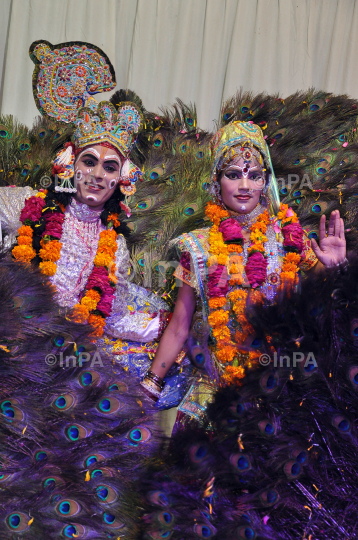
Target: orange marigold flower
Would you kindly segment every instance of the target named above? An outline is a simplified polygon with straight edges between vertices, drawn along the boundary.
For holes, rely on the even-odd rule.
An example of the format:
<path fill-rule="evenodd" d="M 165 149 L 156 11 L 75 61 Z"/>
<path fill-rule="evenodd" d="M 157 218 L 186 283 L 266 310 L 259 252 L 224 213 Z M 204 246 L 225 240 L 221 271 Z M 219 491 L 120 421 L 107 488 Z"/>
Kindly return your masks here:
<path fill-rule="evenodd" d="M 87 307 L 89 311 L 92 311 L 96 309 L 97 305 L 101 298 L 101 295 L 96 291 L 92 289 L 88 291 L 87 291 L 85 295 L 81 300 L 81 305 L 83 305 Z"/>
<path fill-rule="evenodd" d="M 32 237 L 33 235 L 33 230 L 30 226 L 22 225 L 18 230 L 19 235 L 23 236 L 27 236 Z"/>
<path fill-rule="evenodd" d="M 282 268 L 282 272 L 292 272 L 296 273 L 299 270 L 297 266 L 293 263 L 283 263 Z"/>
<path fill-rule="evenodd" d="M 86 292 L 85 296 L 92 299 L 97 300 L 98 303 L 101 298 L 101 295 L 100 295 L 97 290 L 91 289 Z"/>
<path fill-rule="evenodd" d="M 116 213 L 110 213 L 107 219 L 107 223 L 110 223 L 108 222 L 113 221 L 114 227 L 119 227 L 120 225 L 120 221 L 118 219 L 118 214 Z"/>
<path fill-rule="evenodd" d="M 229 297 L 232 302 L 236 302 L 239 300 L 246 300 L 247 294 L 248 294 L 246 290 L 243 290 L 237 289 L 229 293 Z"/>
<path fill-rule="evenodd" d="M 110 254 L 102 253 L 97 253 L 96 258 L 95 256 L 94 262 L 95 266 L 99 267 L 100 266 L 107 267 L 111 264 L 113 259 L 111 255 Z"/>
<path fill-rule="evenodd" d="M 229 217 L 229 213 L 220 206 L 216 204 L 208 202 L 206 206 L 205 211 L 206 216 L 214 223 L 219 223 L 223 218 L 228 217 Z"/>
<path fill-rule="evenodd" d="M 55 274 L 57 269 L 57 265 L 53 262 L 49 261 L 43 261 L 45 262 L 40 262 L 39 267 L 42 274 L 49 276 L 51 276 Z"/>
<path fill-rule="evenodd" d="M 29 236 L 20 236 L 17 238 L 17 242 L 19 246 L 21 245 L 25 245 L 32 246 L 32 243 L 33 239 Z"/>
<path fill-rule="evenodd" d="M 227 301 L 226 298 L 210 298 L 209 301 L 209 306 L 212 310 L 224 307 Z"/>
<path fill-rule="evenodd" d="M 263 253 L 264 253 L 265 249 L 263 245 L 264 244 L 257 243 L 253 243 L 255 244 L 250 245 L 248 249 L 248 252 L 251 253 L 254 251 L 259 251 Z"/>
<path fill-rule="evenodd" d="M 281 272 L 280 276 L 282 281 L 295 281 L 296 277 L 296 274 L 293 272 L 287 271 L 289 272 Z"/>
<path fill-rule="evenodd" d="M 32 247 L 27 245 L 18 245 L 20 246 L 15 246 L 12 251 L 12 253 L 15 259 L 21 261 L 25 262 L 29 262 L 35 257 L 36 253 Z"/>
<path fill-rule="evenodd" d="M 243 379 L 245 375 L 245 371 L 243 367 L 241 366 L 236 367 L 234 366 L 227 366 L 225 370 L 225 372 L 223 376 L 223 381 L 227 384 L 233 384 L 237 385 L 242 383 L 241 379 Z"/>
<path fill-rule="evenodd" d="M 222 363 L 226 363 L 231 362 L 234 358 L 237 352 L 236 348 L 229 345 L 227 345 L 217 350 L 216 355 L 218 360 Z"/>
<path fill-rule="evenodd" d="M 226 245 L 226 246 L 229 253 L 242 253 L 243 251 L 243 250 L 242 246 L 235 244 L 230 244 Z"/>
<path fill-rule="evenodd" d="M 219 309 L 210 314 L 208 318 L 209 323 L 212 328 L 214 328 L 218 326 L 226 325 L 228 323 L 229 319 L 229 314 L 228 312 L 221 309 Z"/>
<path fill-rule="evenodd" d="M 71 317 L 74 322 L 81 323 L 85 323 L 87 320 L 89 316 L 89 311 L 87 307 L 83 305 L 78 303 L 73 308 L 72 312 Z"/>
<path fill-rule="evenodd" d="M 36 197 L 40 197 L 44 199 L 45 199 L 47 192 L 47 190 L 45 194 L 45 192 L 38 192 L 36 195 Z"/>
<path fill-rule="evenodd" d="M 286 204 L 281 204 L 280 207 L 280 209 L 277 215 L 277 218 L 280 220 L 284 219 L 286 215 L 288 209 L 288 205 Z"/>
<path fill-rule="evenodd" d="M 229 285 L 233 286 L 236 285 L 243 285 L 244 282 L 243 277 L 241 274 L 234 274 L 236 275 L 231 275 L 229 282 Z"/>
<path fill-rule="evenodd" d="M 116 242 L 117 234 L 113 229 L 106 229 L 100 233 L 100 242 Z"/>
<path fill-rule="evenodd" d="M 43 261 L 50 261 L 54 262 L 58 260 L 60 257 L 60 253 L 62 245 L 58 240 L 52 240 L 45 243 L 42 239 L 41 244 L 43 246 L 40 250 L 39 254 Z"/>
<path fill-rule="evenodd" d="M 208 267 L 218 264 L 218 259 L 216 255 L 212 255 L 208 258 L 207 263 L 207 267 Z"/>
<path fill-rule="evenodd" d="M 260 231 L 252 231 L 250 235 L 250 240 L 255 243 L 263 243 L 267 242 L 267 237 Z"/>
<path fill-rule="evenodd" d="M 297 253 L 293 252 L 290 252 L 286 254 L 284 258 L 284 262 L 288 261 L 293 262 L 297 264 L 299 264 L 301 260 L 301 256 Z"/>
<path fill-rule="evenodd" d="M 94 331 L 90 334 L 95 337 L 100 337 L 102 336 L 104 332 L 104 328 L 106 324 L 106 319 L 100 316 L 91 314 L 88 319 L 88 323 L 92 325 L 94 327 Z"/>
<path fill-rule="evenodd" d="M 229 329 L 225 326 L 221 326 L 217 327 L 212 330 L 213 335 L 216 340 L 229 340 L 231 336 L 230 333 Z"/>

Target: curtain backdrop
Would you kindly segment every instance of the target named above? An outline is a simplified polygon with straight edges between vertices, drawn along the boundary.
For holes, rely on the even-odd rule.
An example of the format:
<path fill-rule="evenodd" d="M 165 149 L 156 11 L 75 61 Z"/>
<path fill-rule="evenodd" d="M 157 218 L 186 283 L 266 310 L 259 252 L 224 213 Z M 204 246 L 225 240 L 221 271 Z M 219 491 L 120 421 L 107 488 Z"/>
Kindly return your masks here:
<path fill-rule="evenodd" d="M 284 97 L 296 91 L 314 87 L 336 93 L 346 93 L 358 99 L 358 75 L 357 62 L 358 40 L 358 0 L 0 0 L 0 109 L 2 114 L 12 114 L 29 126 L 37 114 L 32 94 L 31 79 L 34 66 L 28 55 L 29 46 L 34 40 L 45 39 L 54 44 L 69 41 L 80 40 L 95 44 L 104 50 L 114 64 L 117 80 L 117 88 L 130 88 L 138 93 L 148 110 L 157 111 L 160 106 L 170 105 L 178 96 L 185 102 L 196 102 L 199 127 L 213 130 L 213 120 L 218 118 L 222 100 L 233 94 L 242 86 L 244 90 L 278 92 Z"/>

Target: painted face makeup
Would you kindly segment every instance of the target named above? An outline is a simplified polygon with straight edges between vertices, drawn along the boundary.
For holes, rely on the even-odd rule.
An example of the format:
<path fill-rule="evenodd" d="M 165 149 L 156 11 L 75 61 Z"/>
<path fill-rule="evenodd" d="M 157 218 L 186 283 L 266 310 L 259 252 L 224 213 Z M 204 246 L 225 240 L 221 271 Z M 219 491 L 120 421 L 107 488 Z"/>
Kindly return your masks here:
<path fill-rule="evenodd" d="M 233 159 L 223 171 L 220 182 L 221 186 L 221 196 L 223 201 L 227 208 L 242 214 L 246 214 L 251 212 L 256 207 L 259 202 L 261 194 L 265 186 L 265 174 L 263 168 L 253 156 L 248 164 L 243 157 Z"/>
<path fill-rule="evenodd" d="M 77 191 L 75 197 L 78 202 L 85 203 L 95 209 L 102 209 L 106 201 L 110 198 L 120 179 L 121 161 L 119 155 L 114 153 L 112 149 L 98 145 L 94 145 L 84 149 L 78 156 L 75 163 L 75 179 Z"/>

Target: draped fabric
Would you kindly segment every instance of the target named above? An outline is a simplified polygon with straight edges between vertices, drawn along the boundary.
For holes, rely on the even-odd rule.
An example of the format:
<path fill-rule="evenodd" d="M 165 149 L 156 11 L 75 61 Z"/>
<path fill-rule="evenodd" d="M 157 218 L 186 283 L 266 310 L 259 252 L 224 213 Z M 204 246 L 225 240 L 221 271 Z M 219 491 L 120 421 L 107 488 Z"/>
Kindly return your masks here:
<path fill-rule="evenodd" d="M 257 92 L 279 93 L 283 97 L 298 90 L 304 90 L 312 86 L 336 93 L 346 93 L 358 99 L 358 75 L 356 55 L 358 48 L 358 0 L 0 0 L 0 94 L 1 114 L 13 114 L 25 124 L 31 125 L 37 111 L 32 96 L 31 79 L 33 64 L 28 55 L 29 46 L 34 40 L 43 39 L 56 43 L 79 40 L 94 43 L 105 51 L 114 65 L 117 78 L 117 88 L 130 88 L 138 93 L 149 110 L 158 111 L 159 107 L 169 105 L 179 96 L 184 102 L 196 102 L 199 124 L 202 128 L 213 129 L 213 120 L 218 118 L 221 102 L 240 88 Z"/>

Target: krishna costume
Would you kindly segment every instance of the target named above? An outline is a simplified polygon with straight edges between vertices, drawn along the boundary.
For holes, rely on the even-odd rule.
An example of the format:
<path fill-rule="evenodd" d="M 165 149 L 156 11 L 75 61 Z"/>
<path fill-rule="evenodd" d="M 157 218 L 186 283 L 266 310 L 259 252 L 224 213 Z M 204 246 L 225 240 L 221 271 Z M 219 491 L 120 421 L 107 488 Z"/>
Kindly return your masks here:
<path fill-rule="evenodd" d="M 38 265 L 42 273 L 47 276 L 56 289 L 56 300 L 65 311 L 71 312 L 75 321 L 93 325 L 95 337 L 103 337 L 102 347 L 117 358 L 138 379 L 150 365 L 150 355 L 155 350 L 154 345 L 164 329 L 168 315 L 166 302 L 128 281 L 130 261 L 124 234 L 129 230 L 119 222 L 121 210 L 130 216 L 130 209 L 123 199 L 135 193 L 137 180 L 142 178 L 142 171 L 128 158 L 143 124 L 142 112 L 133 103 L 123 102 L 116 108 L 109 102 L 98 103 L 91 95 L 113 89 L 115 85 L 115 74 L 109 59 L 101 50 L 92 45 L 74 42 L 53 46 L 44 40 L 32 43 L 30 55 L 35 64 L 33 83 L 35 101 L 41 113 L 62 122 L 75 125 L 74 143 L 67 143 L 54 159 L 52 171 L 61 184 L 37 191 L 30 188 L 1 188 L 0 193 L 0 221 L 7 236 L 5 241 L 9 247 L 17 237 L 12 254 L 17 260 Z M 75 156 L 83 149 L 96 143 L 113 149 L 120 154 L 123 163 L 120 175 L 120 186 L 102 211 L 93 210 L 87 205 L 76 201 L 71 195 L 77 191 L 73 183 Z M 179 402 L 184 390 L 184 375 L 174 368 L 171 373 L 159 407 L 169 407 Z"/>

